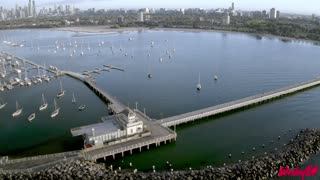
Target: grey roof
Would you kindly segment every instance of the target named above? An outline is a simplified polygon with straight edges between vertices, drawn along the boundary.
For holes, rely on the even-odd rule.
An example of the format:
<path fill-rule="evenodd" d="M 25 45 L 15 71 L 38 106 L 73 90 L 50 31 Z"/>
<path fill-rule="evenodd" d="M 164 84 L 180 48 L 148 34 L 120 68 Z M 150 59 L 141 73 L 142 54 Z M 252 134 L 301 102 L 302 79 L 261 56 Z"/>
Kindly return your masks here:
<path fill-rule="evenodd" d="M 89 137 L 91 137 L 93 136 L 92 131 L 93 127 L 94 129 L 95 136 L 98 136 L 110 133 L 110 132 L 114 132 L 119 130 L 120 129 L 118 124 L 114 121 L 112 120 L 108 120 L 101 123 L 94 124 L 71 129 L 71 132 L 72 136 L 76 136 L 85 135 Z"/>

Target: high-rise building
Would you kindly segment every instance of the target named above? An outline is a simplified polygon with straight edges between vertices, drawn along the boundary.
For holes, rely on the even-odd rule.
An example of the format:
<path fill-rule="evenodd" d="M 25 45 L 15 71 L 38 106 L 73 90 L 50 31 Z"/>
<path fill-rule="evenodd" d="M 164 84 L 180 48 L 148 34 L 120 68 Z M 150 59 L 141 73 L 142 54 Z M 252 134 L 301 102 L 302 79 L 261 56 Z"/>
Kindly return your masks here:
<path fill-rule="evenodd" d="M 280 16 L 280 11 L 276 11 L 276 18 L 279 18 Z"/>
<path fill-rule="evenodd" d="M 262 16 L 263 18 L 267 18 L 268 16 L 267 11 L 265 10 L 262 11 Z"/>
<path fill-rule="evenodd" d="M 230 17 L 229 13 L 225 13 L 222 18 L 222 24 L 225 25 L 229 25 L 230 23 Z"/>
<path fill-rule="evenodd" d="M 33 0 L 32 3 L 32 16 L 35 17 L 36 17 L 37 13 L 36 14 L 35 0 Z"/>
<path fill-rule="evenodd" d="M 276 19 L 276 12 L 275 8 L 274 8 L 270 9 L 270 11 L 269 18 L 272 19 Z"/>
<path fill-rule="evenodd" d="M 33 0 L 29 0 L 28 7 L 28 16 L 32 17 L 33 15 L 32 1 Z"/>
<path fill-rule="evenodd" d="M 144 13 L 140 11 L 139 13 L 138 11 L 137 21 L 142 22 L 144 21 Z"/>
<path fill-rule="evenodd" d="M 120 24 L 124 22 L 124 16 L 120 15 L 122 16 L 118 16 L 118 23 Z"/>
<path fill-rule="evenodd" d="M 234 2 L 232 2 L 231 10 L 234 10 Z"/>

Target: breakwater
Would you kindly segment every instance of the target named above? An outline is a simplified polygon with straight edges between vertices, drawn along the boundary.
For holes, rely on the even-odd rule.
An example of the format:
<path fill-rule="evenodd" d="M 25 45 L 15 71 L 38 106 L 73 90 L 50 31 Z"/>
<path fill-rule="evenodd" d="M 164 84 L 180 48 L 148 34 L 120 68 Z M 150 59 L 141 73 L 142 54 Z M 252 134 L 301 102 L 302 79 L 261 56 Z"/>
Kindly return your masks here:
<path fill-rule="evenodd" d="M 281 149 L 269 153 L 261 157 L 221 167 L 213 167 L 209 166 L 205 168 L 197 170 L 190 170 L 155 172 L 142 172 L 125 169 L 127 170 L 112 169 L 103 165 L 88 161 L 76 160 L 66 161 L 41 171 L 29 173 L 27 172 L 14 174 L 6 171 L 0 171 L 0 179 L 80 179 L 157 179 L 161 180 L 170 179 L 267 179 L 278 176 L 277 175 L 281 166 L 288 166 L 293 168 L 304 163 L 309 158 L 319 152 L 320 148 L 320 130 L 310 129 L 302 130 L 285 146 Z"/>

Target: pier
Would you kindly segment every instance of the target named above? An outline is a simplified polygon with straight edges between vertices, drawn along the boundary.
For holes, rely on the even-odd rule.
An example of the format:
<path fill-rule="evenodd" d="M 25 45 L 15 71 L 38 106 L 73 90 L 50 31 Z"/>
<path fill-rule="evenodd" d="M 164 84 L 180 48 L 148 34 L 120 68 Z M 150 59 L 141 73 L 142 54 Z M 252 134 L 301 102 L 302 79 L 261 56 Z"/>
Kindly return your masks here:
<path fill-rule="evenodd" d="M 210 107 L 190 112 L 158 120 L 161 125 L 167 127 L 176 126 L 181 124 L 190 122 L 198 120 L 204 118 L 236 110 L 268 101 L 284 96 L 314 87 L 320 85 L 320 78 L 318 78 L 313 80 L 302 83 L 295 85 L 264 93 L 237 100 L 230 102 Z"/>
<path fill-rule="evenodd" d="M 99 74 L 103 71 L 108 71 L 109 73 L 111 69 L 112 70 L 124 71 L 124 69 L 122 68 L 117 67 L 109 65 L 102 65 L 105 67 L 101 68 L 97 68 L 94 70 L 83 71 L 82 75 L 88 75 L 94 73 Z"/>
<path fill-rule="evenodd" d="M 106 103 L 108 104 L 108 107 L 112 112 L 113 113 L 117 114 L 123 111 L 126 107 L 119 101 L 114 97 L 112 96 L 107 92 L 98 87 L 89 76 L 87 76 L 80 74 L 68 71 L 63 71 L 60 73 L 67 75 L 76 79 L 83 82 L 85 84 L 99 97 Z"/>

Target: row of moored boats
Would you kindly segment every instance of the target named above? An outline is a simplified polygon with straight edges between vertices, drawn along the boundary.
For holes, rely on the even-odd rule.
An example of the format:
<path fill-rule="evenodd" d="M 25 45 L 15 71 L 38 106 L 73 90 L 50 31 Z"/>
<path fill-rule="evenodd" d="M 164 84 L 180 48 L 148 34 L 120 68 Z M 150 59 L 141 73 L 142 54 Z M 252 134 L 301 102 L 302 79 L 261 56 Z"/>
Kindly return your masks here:
<path fill-rule="evenodd" d="M 54 98 L 54 111 L 50 114 L 51 118 L 54 118 L 59 115 L 60 109 L 61 108 L 57 106 L 56 98 Z M 12 115 L 12 117 L 17 117 L 21 115 L 23 110 L 24 109 L 20 107 L 18 101 L 16 103 L 16 110 Z M 47 109 L 48 105 L 48 104 L 45 98 L 44 94 L 42 94 L 42 103 L 40 107 L 39 106 L 39 111 L 43 111 Z M 65 90 L 63 90 L 61 80 L 60 83 L 60 87 L 61 87 L 60 91 L 57 95 L 57 98 L 60 98 L 65 95 Z M 32 113 L 29 117 L 28 115 L 28 121 L 30 122 L 36 118 L 36 113 Z M 8 104 L 1 100 L 0 101 L 0 110 L 4 108 L 4 107 Z M 81 111 L 85 109 L 87 107 L 84 105 L 82 105 L 78 107 L 78 110 Z M 74 104 L 76 103 L 76 99 L 73 92 L 72 101 L 73 105 Z"/>

